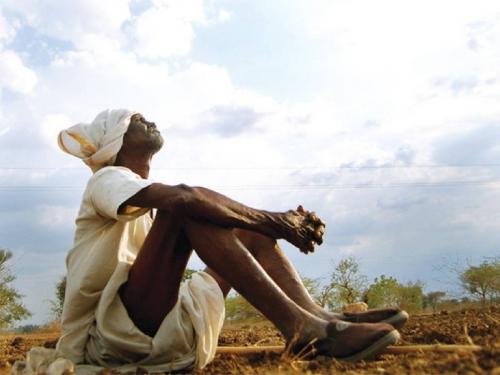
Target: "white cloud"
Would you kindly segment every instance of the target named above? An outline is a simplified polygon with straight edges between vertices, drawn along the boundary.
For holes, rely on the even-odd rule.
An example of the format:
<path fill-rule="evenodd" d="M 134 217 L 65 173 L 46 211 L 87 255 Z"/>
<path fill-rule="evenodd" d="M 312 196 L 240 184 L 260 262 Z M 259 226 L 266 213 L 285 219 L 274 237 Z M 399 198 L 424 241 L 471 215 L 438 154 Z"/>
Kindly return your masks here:
<path fill-rule="evenodd" d="M 168 8 L 172 14 L 173 14 L 178 18 L 183 19 L 190 22 L 206 23 L 206 18 L 204 6 L 204 0 L 185 0 L 181 2 L 174 0 L 153 0 L 153 4 L 158 8 Z"/>
<path fill-rule="evenodd" d="M 192 43 L 195 36 L 192 25 L 193 23 L 206 24 L 207 22 L 202 0 L 177 1 L 163 0 L 158 0 L 153 2 L 154 6 L 137 17 L 133 24 L 131 33 L 135 41 L 135 50 L 138 55 L 142 57 L 151 59 L 184 56 L 190 52 Z"/>
<path fill-rule="evenodd" d="M 41 2 L 34 0 L 5 0 L 5 8 L 22 13 L 26 22 L 40 32 L 55 38 L 73 42 L 78 49 L 86 34 L 98 34 L 105 36 L 120 38 L 120 29 L 123 23 L 130 18 L 129 4 L 130 0 L 81 0 L 77 1 L 51 0 Z"/>
<path fill-rule="evenodd" d="M 199 63 L 187 64 L 183 69 L 171 74 L 166 63 L 151 63 L 138 61 L 134 54 L 117 51 L 106 58 L 99 58 L 92 52 L 65 53 L 47 69 L 40 84 L 45 91 L 58 92 L 59 100 L 55 102 L 41 95 L 36 102 L 41 114 L 58 113 L 62 107 L 70 117 L 79 121 L 91 117 L 90 110 L 97 112 L 101 108 L 126 107 L 144 112 L 144 114 L 157 120 L 159 127 L 184 121 L 195 114 L 216 105 L 230 102 L 234 96 L 234 88 L 227 71 L 221 67 Z"/>
<path fill-rule="evenodd" d="M 16 30 L 16 23 L 12 22 L 9 22 L 0 12 L 0 45 L 9 43 L 13 38 L 15 36 Z"/>
<path fill-rule="evenodd" d="M 73 124 L 69 117 L 63 114 L 49 114 L 44 117 L 41 123 L 41 133 L 48 145 L 54 148 L 59 150 L 57 143 L 57 136 L 61 130 L 66 128 Z"/>
<path fill-rule="evenodd" d="M 86 53 L 87 53 L 91 61 L 96 65 L 108 63 L 117 63 L 119 58 L 121 47 L 119 39 L 104 36 L 100 34 L 88 33 L 82 35 L 80 39 L 79 48 Z"/>
<path fill-rule="evenodd" d="M 190 52 L 192 40 L 194 39 L 194 33 L 190 22 L 184 19 L 180 18 L 168 8 L 163 7 L 161 8 L 153 8 L 146 11 L 135 21 L 133 33 L 137 43 L 135 50 L 139 56 L 147 58 L 153 58 L 183 56 Z"/>
<path fill-rule="evenodd" d="M 68 229 L 74 229 L 74 221 L 77 210 L 73 207 L 56 206 L 48 205 L 42 205 L 37 208 L 37 221 L 40 225 L 60 230 L 64 227 Z"/>
<path fill-rule="evenodd" d="M 202 0 L 175 1 L 171 0 L 155 0 L 152 7 L 148 9 L 141 14 L 133 21 L 129 31 L 132 41 L 133 47 L 138 56 L 148 59 L 155 59 L 175 57 L 184 57 L 190 53 L 195 36 L 193 25 L 198 25 L 207 26 L 219 22 L 226 22 L 231 16 L 230 12 L 221 8 L 217 10 L 213 9 L 207 9 L 215 15 L 209 17 L 205 8 L 206 3 Z"/>
<path fill-rule="evenodd" d="M 25 66 L 20 58 L 14 51 L 6 50 L 0 52 L 0 87 L 9 89 L 16 92 L 27 94 L 31 92 L 35 86 L 37 81 L 37 77 L 34 71 Z"/>
<path fill-rule="evenodd" d="M 231 19 L 232 14 L 228 11 L 224 9 L 221 8 L 218 13 L 217 18 L 219 22 L 225 22 Z"/>
<path fill-rule="evenodd" d="M 366 2 L 362 0 L 340 0 L 336 1 L 324 0 L 311 0 L 306 3 L 300 4 L 298 8 L 303 17 L 308 32 L 315 36 L 320 36 L 334 32 L 342 37 L 348 34 L 361 35 L 372 40 L 384 35 L 390 39 L 381 42 L 388 42 L 409 37 L 409 41 L 414 41 L 423 36 L 425 41 L 437 39 L 436 44 L 444 37 L 449 37 L 459 28 L 482 17 L 488 17 L 498 12 L 498 5 L 495 1 L 487 0 L 478 0 L 474 4 L 465 2 L 458 3 L 452 0 L 443 0 L 438 3 L 431 0 L 424 0 L 416 3 L 393 0 L 382 0 L 375 2 Z M 454 39 L 461 36 L 456 34 Z M 441 33 L 435 33 L 438 29 Z M 415 47 L 421 48 L 421 44 Z"/>
<path fill-rule="evenodd" d="M 500 78 L 497 68 L 500 58 L 496 45 L 500 39 L 498 16 L 500 9 L 495 1 L 479 1 L 474 3 L 447 1 L 422 1 L 415 3 L 385 0 L 375 2 L 312 0 L 299 6 L 305 25 L 303 30 L 317 42 L 329 46 L 322 57 L 326 82 L 341 89 L 332 91 L 332 100 L 347 113 L 351 122 L 365 121 L 369 117 L 382 125 L 383 130 L 399 137 L 406 132 L 423 134 L 431 128 L 437 129 L 445 123 L 449 125 L 455 123 L 457 118 L 486 111 L 491 112 L 493 102 L 499 99 L 498 85 L 491 83 Z M 453 87 L 465 87 L 462 83 L 478 81 L 478 85 L 468 92 L 464 90 L 458 96 Z M 441 77 L 449 80 L 449 86 L 436 87 L 432 82 Z"/>

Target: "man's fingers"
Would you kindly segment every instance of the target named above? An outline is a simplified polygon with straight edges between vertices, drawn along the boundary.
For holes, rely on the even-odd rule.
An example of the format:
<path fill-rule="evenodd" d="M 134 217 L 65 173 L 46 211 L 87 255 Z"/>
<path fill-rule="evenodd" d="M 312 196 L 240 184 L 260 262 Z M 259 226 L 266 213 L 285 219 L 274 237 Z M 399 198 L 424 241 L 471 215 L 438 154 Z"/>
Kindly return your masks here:
<path fill-rule="evenodd" d="M 307 254 L 311 252 L 314 252 L 315 246 L 315 241 L 311 240 L 310 240 L 305 242 L 302 244 L 304 245 L 299 248 L 302 253 Z"/>
<path fill-rule="evenodd" d="M 315 234 L 315 239 L 318 245 L 321 245 L 323 242 L 323 233 L 320 229 L 316 230 L 314 234 Z"/>
<path fill-rule="evenodd" d="M 309 241 L 307 248 L 308 252 L 314 252 L 314 245 L 315 247 L 314 241 Z"/>
<path fill-rule="evenodd" d="M 308 219 L 313 222 L 318 222 L 322 220 L 317 216 L 315 212 L 310 212 L 308 215 Z"/>
<path fill-rule="evenodd" d="M 301 204 L 297 208 L 296 212 L 303 216 L 300 226 L 302 227 L 301 231 L 306 231 L 302 233 L 303 238 L 307 241 L 303 245 L 299 247 L 300 251 L 306 254 L 310 252 L 314 252 L 316 244 L 321 245 L 323 242 L 323 238 L 325 227 L 324 221 L 320 219 L 318 215 L 314 212 L 310 212 L 305 210 Z"/>
<path fill-rule="evenodd" d="M 307 215 L 307 219 L 308 221 L 313 223 L 317 226 L 321 226 L 325 227 L 326 225 L 324 221 L 314 212 L 309 212 Z"/>
<path fill-rule="evenodd" d="M 307 220 L 309 223 L 309 227 L 311 231 L 311 236 L 318 245 L 321 245 L 323 242 L 323 237 L 325 229 L 325 225 L 323 221 L 317 216 L 315 212 L 310 212 L 307 216 Z"/>

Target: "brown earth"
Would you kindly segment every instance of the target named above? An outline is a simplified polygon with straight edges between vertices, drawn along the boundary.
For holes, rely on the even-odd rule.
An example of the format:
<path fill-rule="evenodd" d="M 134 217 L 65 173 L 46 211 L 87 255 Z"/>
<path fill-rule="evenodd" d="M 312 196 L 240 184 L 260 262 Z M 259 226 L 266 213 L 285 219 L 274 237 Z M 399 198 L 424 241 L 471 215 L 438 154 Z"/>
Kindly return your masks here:
<path fill-rule="evenodd" d="M 353 363 L 349 363 L 327 358 L 320 358 L 310 361 L 292 361 L 277 354 L 261 354 L 249 356 L 221 355 L 216 356 L 215 360 L 202 371 L 198 371 L 194 374 L 331 374 L 335 373 L 358 374 L 489 374 L 500 375 L 500 307 L 491 307 L 486 309 L 474 310 L 475 309 L 412 316 L 406 327 L 401 330 L 403 340 L 399 345 L 432 344 L 473 344 L 483 346 L 482 351 L 461 355 L 454 353 L 414 353 L 402 355 L 382 355 L 370 360 Z M 243 346 L 278 345 L 283 344 L 282 336 L 267 322 L 251 324 L 228 324 L 224 329 L 219 340 L 219 346 Z M 23 359 L 27 350 L 33 346 L 42 345 L 53 348 L 58 334 L 31 334 L 22 336 L 8 335 L 0 336 L 0 373 L 7 370 L 15 360 Z"/>

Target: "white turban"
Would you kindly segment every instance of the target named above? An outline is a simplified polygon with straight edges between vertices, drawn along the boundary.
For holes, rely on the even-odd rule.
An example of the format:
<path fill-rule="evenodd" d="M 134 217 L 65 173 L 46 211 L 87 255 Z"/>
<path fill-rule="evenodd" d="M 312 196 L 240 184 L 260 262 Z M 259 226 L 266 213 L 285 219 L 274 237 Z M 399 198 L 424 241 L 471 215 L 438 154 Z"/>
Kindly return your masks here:
<path fill-rule="evenodd" d="M 84 123 L 80 123 L 60 132 L 58 136 L 58 143 L 60 148 L 64 151 L 83 160 L 94 172 L 107 165 L 113 165 L 117 155 L 123 143 L 123 136 L 127 130 L 132 116 L 135 112 L 124 109 L 106 110 L 98 114 L 92 123 L 88 124 Z"/>

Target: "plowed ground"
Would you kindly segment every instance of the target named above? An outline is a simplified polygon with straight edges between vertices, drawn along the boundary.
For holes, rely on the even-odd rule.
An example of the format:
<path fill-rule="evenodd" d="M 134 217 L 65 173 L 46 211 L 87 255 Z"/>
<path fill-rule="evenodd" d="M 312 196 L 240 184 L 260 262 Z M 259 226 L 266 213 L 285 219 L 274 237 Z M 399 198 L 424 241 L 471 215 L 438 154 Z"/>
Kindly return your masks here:
<path fill-rule="evenodd" d="M 354 363 L 350 363 L 322 357 L 311 361 L 305 361 L 285 359 L 276 354 L 261 354 L 249 356 L 219 355 L 202 371 L 195 374 L 332 374 L 336 373 L 351 374 L 493 374 L 500 375 L 500 307 L 491 307 L 486 309 L 449 312 L 412 316 L 410 321 L 401 331 L 403 340 L 399 345 L 432 344 L 461 344 L 468 345 L 472 343 L 484 347 L 480 352 L 460 355 L 455 353 L 414 353 L 402 355 L 382 355 L 370 360 Z M 267 322 L 252 324 L 230 324 L 225 327 L 219 339 L 219 346 L 283 345 L 282 336 Z M 53 347 L 57 338 L 57 334 L 33 334 L 20 336 L 10 335 L 0 336 L 0 372 L 7 372 L 10 365 L 16 360 L 23 359 L 27 351 L 33 346 L 42 346 Z"/>

